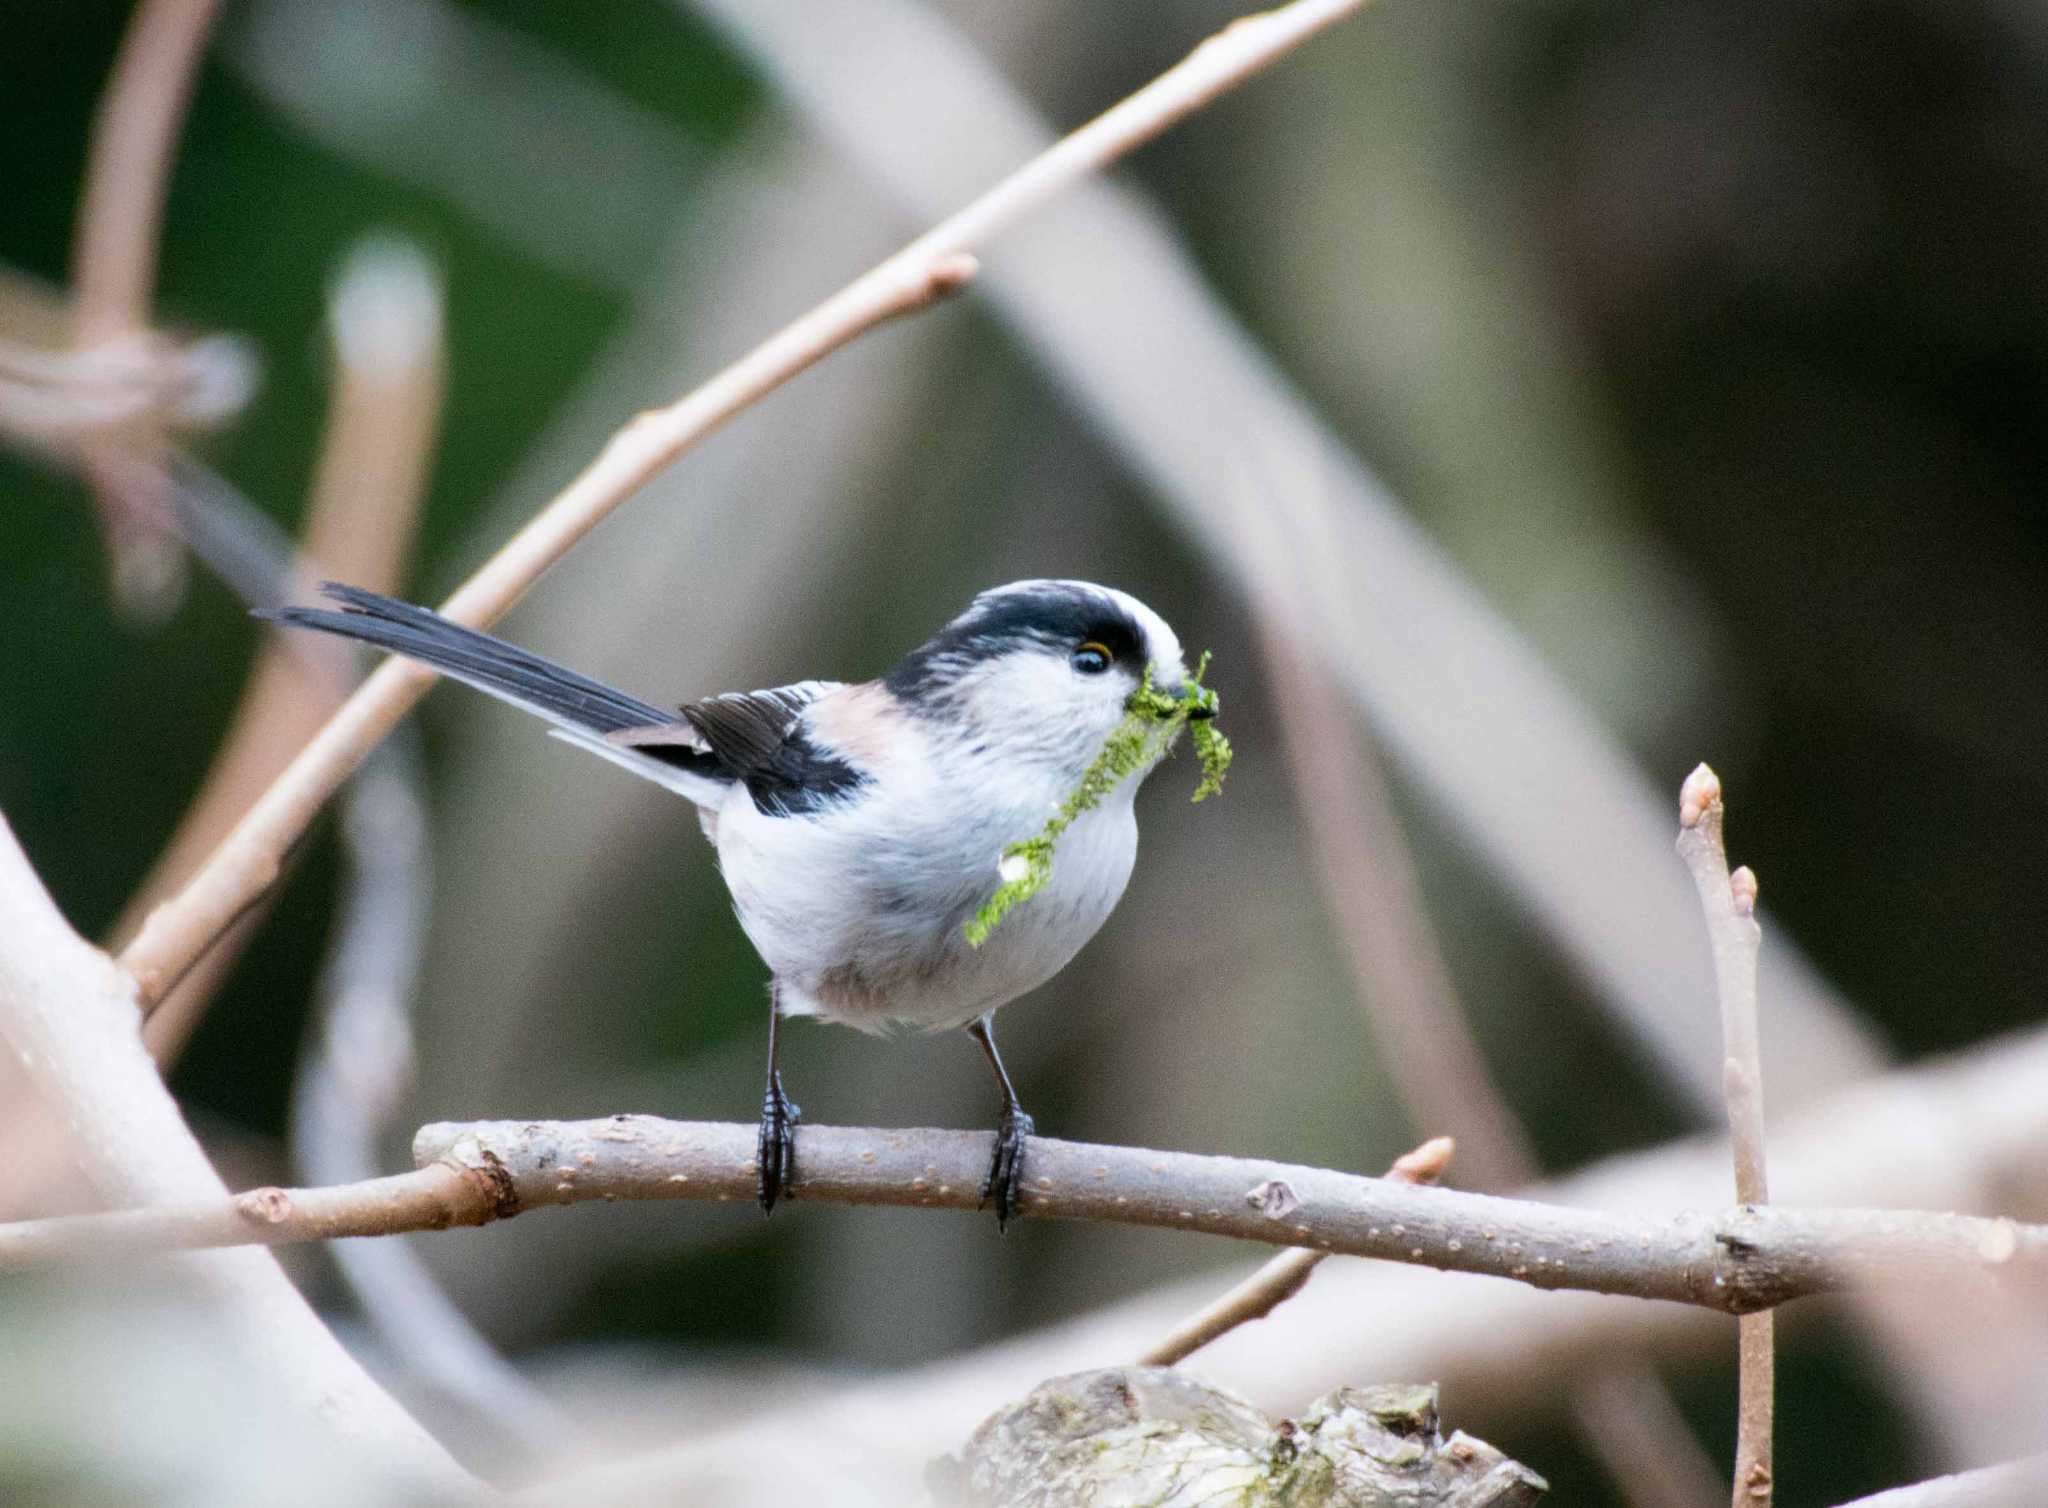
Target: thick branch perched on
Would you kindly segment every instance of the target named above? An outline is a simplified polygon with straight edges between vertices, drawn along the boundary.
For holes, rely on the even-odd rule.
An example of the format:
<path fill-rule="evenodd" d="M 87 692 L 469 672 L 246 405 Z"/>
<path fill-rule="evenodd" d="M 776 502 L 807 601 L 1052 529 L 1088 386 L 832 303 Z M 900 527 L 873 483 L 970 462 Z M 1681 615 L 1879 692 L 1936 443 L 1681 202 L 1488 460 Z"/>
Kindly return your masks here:
<path fill-rule="evenodd" d="M 1027 1215 L 1150 1225 L 1513 1278 L 1540 1288 L 1589 1290 L 1747 1313 L 1805 1296 L 1866 1285 L 1952 1279 L 1962 1272 L 2048 1277 L 2048 1228 L 2011 1221 L 1910 1211 L 1765 1208 L 1640 1217 L 1464 1193 L 1279 1163 L 1033 1139 Z M 754 1196 L 757 1127 L 622 1115 L 598 1121 L 441 1123 L 423 1128 L 414 1143 L 419 1172 L 326 1189 L 252 1191 L 220 1204 L 70 1217 L 0 1227 L 0 1270 L 89 1254 L 304 1240 L 481 1224 L 541 1206 L 624 1199 L 747 1200 Z M 805 1126 L 792 1199 L 829 1203 L 975 1210 L 988 1159 L 985 1133 Z"/>
<path fill-rule="evenodd" d="M 927 306 L 970 281 L 977 267 L 971 250 L 1060 190 L 1127 153 L 1359 7 L 1365 0 L 1296 0 L 1271 12 L 1239 21 L 1205 42 L 1173 69 L 1068 136 L 949 218 L 789 325 L 719 375 L 672 404 L 640 415 L 615 434 L 596 459 L 442 605 L 441 612 L 457 623 L 482 627 L 503 613 L 553 564 L 643 484 L 739 412 L 858 335 L 895 316 Z M 152 1008 L 220 934 L 271 886 L 285 853 L 331 794 L 437 678 L 411 661 L 391 660 L 378 668 L 281 775 L 178 896 L 154 913 L 119 960 L 137 979 L 144 1008 Z"/>

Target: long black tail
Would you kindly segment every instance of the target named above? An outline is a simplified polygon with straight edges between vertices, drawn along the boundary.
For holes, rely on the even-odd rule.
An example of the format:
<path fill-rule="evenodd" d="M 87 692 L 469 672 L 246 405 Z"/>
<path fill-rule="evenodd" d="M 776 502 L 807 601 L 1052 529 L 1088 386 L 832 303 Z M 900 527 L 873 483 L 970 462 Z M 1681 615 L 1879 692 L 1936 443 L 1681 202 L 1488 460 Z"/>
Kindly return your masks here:
<path fill-rule="evenodd" d="M 488 634 L 453 623 L 433 611 L 346 584 L 326 582 L 321 593 L 344 606 L 342 611 L 296 607 L 256 611 L 255 617 L 356 639 L 432 666 L 568 725 L 599 733 L 680 722 L 679 717 Z"/>
<path fill-rule="evenodd" d="M 260 618 L 355 639 L 418 661 L 554 724 L 555 735 L 687 797 L 704 809 L 717 809 L 731 785 L 733 778 L 677 713 L 665 711 L 494 637 L 454 623 L 429 610 L 359 588 L 324 582 L 321 592 L 342 605 L 341 611 L 296 607 L 256 612 Z M 675 729 L 680 736 L 631 746 L 610 740 L 607 735 L 638 728 Z"/>

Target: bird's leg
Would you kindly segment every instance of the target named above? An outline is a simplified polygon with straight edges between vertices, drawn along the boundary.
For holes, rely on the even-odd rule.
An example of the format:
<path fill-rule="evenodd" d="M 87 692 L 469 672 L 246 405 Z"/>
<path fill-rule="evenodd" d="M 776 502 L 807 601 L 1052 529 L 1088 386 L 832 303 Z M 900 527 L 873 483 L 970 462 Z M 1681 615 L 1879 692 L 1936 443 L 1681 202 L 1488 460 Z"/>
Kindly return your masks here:
<path fill-rule="evenodd" d="M 1026 1139 L 1036 1131 L 1032 1118 L 1023 1111 L 992 1036 L 992 1012 L 966 1028 L 981 1047 L 1001 1086 L 1002 1105 L 995 1137 L 995 1146 L 990 1171 L 983 1185 L 980 1204 L 985 1207 L 993 1194 L 1000 1233 L 1021 1210 L 1022 1168 Z"/>
<path fill-rule="evenodd" d="M 770 987 L 771 1008 L 766 1085 L 760 1118 L 757 1152 L 757 1197 L 765 1215 L 771 1214 L 778 1198 L 790 1193 L 794 1180 L 794 1153 L 795 1129 L 800 1120 L 800 1108 L 784 1094 L 778 1064 L 779 1028 L 782 1015 L 780 1007 L 780 980 L 773 980 Z"/>

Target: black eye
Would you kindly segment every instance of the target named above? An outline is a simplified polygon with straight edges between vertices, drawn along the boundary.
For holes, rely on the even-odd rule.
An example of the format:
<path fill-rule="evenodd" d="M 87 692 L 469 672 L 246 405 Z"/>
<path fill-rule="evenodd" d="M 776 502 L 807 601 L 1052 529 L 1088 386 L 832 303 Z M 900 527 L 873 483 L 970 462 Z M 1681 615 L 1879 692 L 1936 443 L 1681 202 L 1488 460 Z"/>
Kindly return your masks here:
<path fill-rule="evenodd" d="M 1089 675 L 1098 675 L 1110 670 L 1113 656 L 1107 647 L 1096 641 L 1089 641 L 1079 646 L 1070 657 L 1070 663 L 1077 672 Z"/>

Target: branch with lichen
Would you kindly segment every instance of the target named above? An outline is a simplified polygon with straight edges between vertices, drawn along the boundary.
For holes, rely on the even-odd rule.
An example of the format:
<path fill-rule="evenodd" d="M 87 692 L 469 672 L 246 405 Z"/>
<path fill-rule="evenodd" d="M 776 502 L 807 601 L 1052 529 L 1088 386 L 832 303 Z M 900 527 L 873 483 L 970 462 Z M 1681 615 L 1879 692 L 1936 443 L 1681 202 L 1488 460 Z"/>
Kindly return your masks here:
<path fill-rule="evenodd" d="M 1279 1163 L 1034 1138 L 1023 1212 L 1034 1217 L 1147 1225 L 1505 1277 L 1534 1286 L 1660 1299 L 1741 1315 L 1804 1297 L 1876 1284 L 1951 1283 L 1961 1276 L 2048 1279 L 2048 1226 L 1920 1211 L 1767 1207 L 1648 1216 L 1493 1197 Z M 624 1200 L 746 1201 L 754 1198 L 757 1126 L 623 1115 L 583 1122 L 516 1121 L 430 1124 L 415 1139 L 416 1172 L 309 1191 L 264 1189 L 202 1206 L 145 1208 L 0 1226 L 0 1270 L 121 1253 L 301 1241 L 483 1224 L 545 1206 Z M 974 1211 L 989 1158 L 986 1133 L 805 1126 L 793 1200 Z M 434 1197 L 453 1184 L 468 1190 L 460 1200 Z"/>

